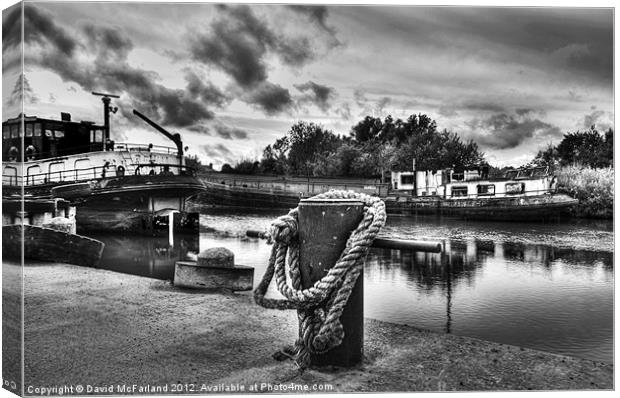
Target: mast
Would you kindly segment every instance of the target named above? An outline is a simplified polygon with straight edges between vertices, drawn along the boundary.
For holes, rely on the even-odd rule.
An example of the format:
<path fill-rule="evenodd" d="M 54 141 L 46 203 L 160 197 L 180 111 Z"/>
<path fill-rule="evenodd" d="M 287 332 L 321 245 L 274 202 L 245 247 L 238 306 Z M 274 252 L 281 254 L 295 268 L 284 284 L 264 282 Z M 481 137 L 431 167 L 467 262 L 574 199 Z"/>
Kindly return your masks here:
<path fill-rule="evenodd" d="M 118 95 L 104 93 L 92 92 L 93 95 L 100 96 L 102 97 L 104 117 L 104 126 L 103 149 L 105 152 L 106 148 L 106 144 L 110 138 L 110 111 L 114 114 L 118 111 L 118 107 L 110 107 L 111 98 L 120 98 L 120 96 Z"/>

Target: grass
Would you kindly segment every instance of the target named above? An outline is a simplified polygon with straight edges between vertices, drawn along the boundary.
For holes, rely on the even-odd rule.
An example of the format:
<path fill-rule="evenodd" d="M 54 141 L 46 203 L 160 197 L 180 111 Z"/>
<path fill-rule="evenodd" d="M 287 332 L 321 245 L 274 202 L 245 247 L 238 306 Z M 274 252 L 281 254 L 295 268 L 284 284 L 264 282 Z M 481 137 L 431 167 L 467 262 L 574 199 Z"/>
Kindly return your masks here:
<path fill-rule="evenodd" d="M 613 218 L 614 178 L 614 168 L 606 168 L 596 169 L 585 166 L 566 166 L 560 168 L 556 173 L 558 180 L 558 190 L 580 200 L 579 204 L 575 209 L 575 216 L 589 218 L 600 218 L 609 219 Z"/>

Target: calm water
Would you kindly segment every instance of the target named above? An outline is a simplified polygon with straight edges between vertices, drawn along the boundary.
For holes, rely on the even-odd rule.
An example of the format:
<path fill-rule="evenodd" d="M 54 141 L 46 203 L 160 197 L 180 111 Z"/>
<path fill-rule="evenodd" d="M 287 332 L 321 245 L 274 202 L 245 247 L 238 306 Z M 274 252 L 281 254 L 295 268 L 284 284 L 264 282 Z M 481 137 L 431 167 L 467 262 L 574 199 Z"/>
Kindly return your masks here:
<path fill-rule="evenodd" d="M 412 326 L 612 363 L 613 359 L 613 226 L 611 222 L 578 222 L 559 224 L 522 224 L 467 222 L 455 219 L 391 217 L 381 236 L 442 241 L 445 249 L 442 254 L 373 249 L 368 257 L 364 273 L 365 317 Z M 282 213 L 240 213 L 233 215 L 208 208 L 201 216 L 201 234 L 194 238 L 175 238 L 173 247 L 163 238 L 93 236 L 107 243 L 100 267 L 163 279 L 172 279 L 176 260 L 189 258 L 208 247 L 225 246 L 234 252 L 236 263 L 256 267 L 255 284 L 259 281 L 265 268 L 271 246 L 261 240 L 244 238 L 246 229 L 266 230 L 272 220 Z"/>

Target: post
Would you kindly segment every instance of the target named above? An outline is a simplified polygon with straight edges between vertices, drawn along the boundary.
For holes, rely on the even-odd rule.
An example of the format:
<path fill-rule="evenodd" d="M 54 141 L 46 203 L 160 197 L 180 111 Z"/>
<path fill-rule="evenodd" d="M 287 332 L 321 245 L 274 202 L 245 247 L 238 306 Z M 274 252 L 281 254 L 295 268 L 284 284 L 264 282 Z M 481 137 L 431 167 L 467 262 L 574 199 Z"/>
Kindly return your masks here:
<path fill-rule="evenodd" d="M 302 199 L 299 204 L 299 239 L 300 243 L 299 254 L 302 288 L 309 288 L 314 282 L 322 278 L 336 262 L 340 256 L 352 231 L 357 227 L 363 216 L 363 204 L 357 200 L 345 199 Z M 347 367 L 351 367 L 361 362 L 363 355 L 363 273 L 357 281 L 342 315 L 341 320 L 345 334 L 344 340 L 341 345 L 324 354 L 311 356 L 311 365 L 331 365 Z"/>
<path fill-rule="evenodd" d="M 103 149 L 105 152 L 106 148 L 106 143 L 110 136 L 110 103 L 111 99 L 109 97 L 105 96 L 101 99 L 104 105 L 104 126 Z"/>

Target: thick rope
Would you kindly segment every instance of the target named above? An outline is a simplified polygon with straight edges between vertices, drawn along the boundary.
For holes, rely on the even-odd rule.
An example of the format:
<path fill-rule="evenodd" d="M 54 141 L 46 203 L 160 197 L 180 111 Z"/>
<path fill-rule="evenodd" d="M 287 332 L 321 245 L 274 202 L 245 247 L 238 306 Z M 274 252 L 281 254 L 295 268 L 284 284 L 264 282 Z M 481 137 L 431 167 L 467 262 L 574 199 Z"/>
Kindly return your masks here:
<path fill-rule="evenodd" d="M 296 309 L 298 313 L 299 327 L 299 336 L 295 344 L 294 354 L 297 365 L 304 370 L 310 363 L 310 354 L 324 353 L 340 345 L 345 337 L 340 318 L 357 280 L 363 269 L 363 263 L 370 247 L 386 220 L 385 204 L 379 198 L 350 191 L 332 191 L 317 195 L 312 199 L 355 199 L 364 203 L 364 214 L 363 219 L 347 240 L 345 248 L 336 263 L 325 276 L 306 289 L 302 289 L 299 265 L 298 208 L 291 210 L 288 214 L 273 221 L 270 230 L 270 240 L 274 242 L 266 272 L 254 293 L 256 303 L 266 308 L 285 309 Z M 275 299 L 265 298 L 266 291 L 274 275 L 278 290 L 286 299 Z M 287 267 L 290 283 L 286 275 Z"/>

